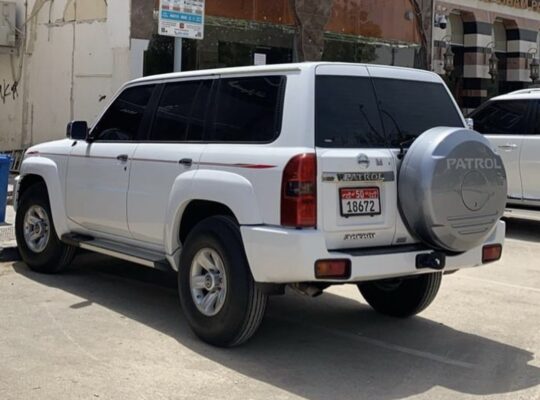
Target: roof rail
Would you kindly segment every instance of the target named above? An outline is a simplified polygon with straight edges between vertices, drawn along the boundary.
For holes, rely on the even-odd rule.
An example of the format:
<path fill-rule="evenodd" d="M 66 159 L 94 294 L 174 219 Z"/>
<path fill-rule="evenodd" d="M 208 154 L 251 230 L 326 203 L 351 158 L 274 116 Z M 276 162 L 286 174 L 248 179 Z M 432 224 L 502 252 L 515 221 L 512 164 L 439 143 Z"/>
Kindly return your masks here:
<path fill-rule="evenodd" d="M 524 94 L 536 92 L 540 92 L 540 87 L 536 87 L 538 88 L 533 88 L 523 89 L 515 91 L 508 93 L 509 94 Z"/>

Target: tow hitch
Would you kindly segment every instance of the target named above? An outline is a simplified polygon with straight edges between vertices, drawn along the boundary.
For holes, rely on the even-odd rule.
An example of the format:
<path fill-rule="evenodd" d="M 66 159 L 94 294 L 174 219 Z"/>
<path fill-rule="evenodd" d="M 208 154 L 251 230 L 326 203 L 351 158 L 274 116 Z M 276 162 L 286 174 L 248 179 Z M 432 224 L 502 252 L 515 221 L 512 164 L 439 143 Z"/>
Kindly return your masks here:
<path fill-rule="evenodd" d="M 433 252 L 429 253 L 419 254 L 416 257 L 416 269 L 422 269 L 426 268 L 430 269 L 441 270 L 445 268 L 446 255 L 441 252 Z"/>

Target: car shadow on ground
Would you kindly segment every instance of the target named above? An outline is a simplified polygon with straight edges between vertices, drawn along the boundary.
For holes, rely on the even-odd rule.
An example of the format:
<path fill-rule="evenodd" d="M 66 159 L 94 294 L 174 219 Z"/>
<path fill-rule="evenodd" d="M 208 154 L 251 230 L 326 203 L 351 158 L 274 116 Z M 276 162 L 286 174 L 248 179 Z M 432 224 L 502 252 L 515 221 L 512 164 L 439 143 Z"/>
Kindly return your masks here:
<path fill-rule="evenodd" d="M 307 298 L 294 294 L 271 298 L 265 319 L 256 336 L 243 346 L 232 349 L 217 349 L 200 342 L 190 330 L 180 308 L 177 298 L 175 276 L 97 255 L 84 254 L 77 258 L 74 268 L 61 275 L 44 275 L 31 272 L 23 262 L 14 263 L 15 271 L 29 279 L 73 294 L 86 300 L 70 306 L 74 310 L 94 303 L 114 311 L 176 339 L 180 343 L 204 357 L 246 376 L 266 383 L 296 395 L 313 400 L 362 398 L 377 399 L 396 399 L 420 394 L 438 386 L 469 395 L 488 395 L 510 393 L 540 385 L 540 368 L 527 364 L 534 358 L 531 352 L 470 333 L 462 332 L 421 317 L 399 320 L 380 316 L 364 305 L 351 299 L 327 293 L 315 299 Z"/>
<path fill-rule="evenodd" d="M 540 243 L 540 221 L 525 220 L 521 219 L 513 218 L 505 218 L 506 226 L 506 237 L 508 238 L 532 242 Z"/>

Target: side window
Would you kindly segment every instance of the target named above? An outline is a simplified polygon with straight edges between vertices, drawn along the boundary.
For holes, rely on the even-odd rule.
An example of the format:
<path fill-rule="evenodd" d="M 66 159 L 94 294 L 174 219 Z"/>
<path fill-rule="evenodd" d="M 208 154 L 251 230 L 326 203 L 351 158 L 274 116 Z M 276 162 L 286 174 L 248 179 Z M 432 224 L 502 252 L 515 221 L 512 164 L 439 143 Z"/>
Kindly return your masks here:
<path fill-rule="evenodd" d="M 532 134 L 536 135 L 540 135 L 540 101 L 536 101 L 535 108 L 534 117 L 532 120 Z"/>
<path fill-rule="evenodd" d="M 108 109 L 92 131 L 92 135 L 98 140 L 128 141 L 135 140 L 147 105 L 154 89 L 155 85 L 148 85 L 146 86 L 139 86 L 125 89 L 115 100 Z"/>
<path fill-rule="evenodd" d="M 208 104 L 212 87 L 213 80 L 204 80 L 199 87 L 198 92 L 193 107 L 188 129 L 188 140 L 193 141 L 202 140 L 205 126 L 205 119 L 207 114 Z"/>
<path fill-rule="evenodd" d="M 282 114 L 281 110 L 283 89 L 286 81 L 285 77 L 279 76 L 265 76 L 261 77 L 229 78 L 221 79 L 217 96 L 215 115 L 212 134 L 210 140 L 224 142 L 268 142 L 273 140 L 280 134 Z"/>
<path fill-rule="evenodd" d="M 204 117 L 212 80 L 196 81 L 189 81 L 172 83 L 166 85 L 157 108 L 151 135 L 149 140 L 156 141 L 172 141 L 201 140 L 204 127 Z"/>
<path fill-rule="evenodd" d="M 489 134 L 527 134 L 525 123 L 527 116 L 527 109 L 528 101 L 516 100 L 508 100 L 506 101 L 491 101 L 471 114 L 471 116 L 474 120 L 474 129 L 480 133 Z"/>

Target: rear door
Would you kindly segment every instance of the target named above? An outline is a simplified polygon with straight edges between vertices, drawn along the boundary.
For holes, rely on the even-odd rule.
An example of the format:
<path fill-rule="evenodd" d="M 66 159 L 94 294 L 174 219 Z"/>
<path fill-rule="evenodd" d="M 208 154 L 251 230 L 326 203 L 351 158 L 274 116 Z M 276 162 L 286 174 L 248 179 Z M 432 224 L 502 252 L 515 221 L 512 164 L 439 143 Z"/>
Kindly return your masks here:
<path fill-rule="evenodd" d="M 163 245 L 169 196 L 177 178 L 198 169 L 201 155 L 205 147 L 203 140 L 207 112 L 214 78 L 208 77 L 198 77 L 165 83 L 157 103 L 152 125 L 145 140 L 136 148 L 132 163 L 132 169 L 128 193 L 128 202 L 127 213 L 129 228 L 134 238 L 157 245 Z"/>
<path fill-rule="evenodd" d="M 509 201 L 521 201 L 523 198 L 523 193 L 522 176 L 520 168 L 520 160 L 524 145 L 523 141 L 526 136 L 527 125 L 528 107 L 531 102 L 527 100 L 494 100 L 487 103 L 471 114 L 474 121 L 474 129 L 483 134 L 491 141 L 503 160 L 508 180 L 508 195 Z"/>
<path fill-rule="evenodd" d="M 405 150 L 422 132 L 436 126 L 463 126 L 463 120 L 444 85 L 424 73 L 400 73 L 401 79 L 396 79 L 397 70 L 358 66 L 325 66 L 317 67 L 315 91 L 315 139 L 319 173 L 322 178 L 319 196 L 319 213 L 329 249 L 357 248 L 407 244 L 415 242 L 406 229 L 399 214 L 397 179 L 400 162 L 400 146 Z"/>
<path fill-rule="evenodd" d="M 386 146 L 386 141 L 371 80 L 366 67 L 360 66 L 349 67 L 319 66 L 317 70 L 315 90 L 315 127 L 316 149 L 319 173 L 322 177 L 319 196 L 319 208 L 328 248 L 332 249 L 345 248 L 386 246 L 393 242 L 397 212 L 396 165 L 394 156 Z"/>

